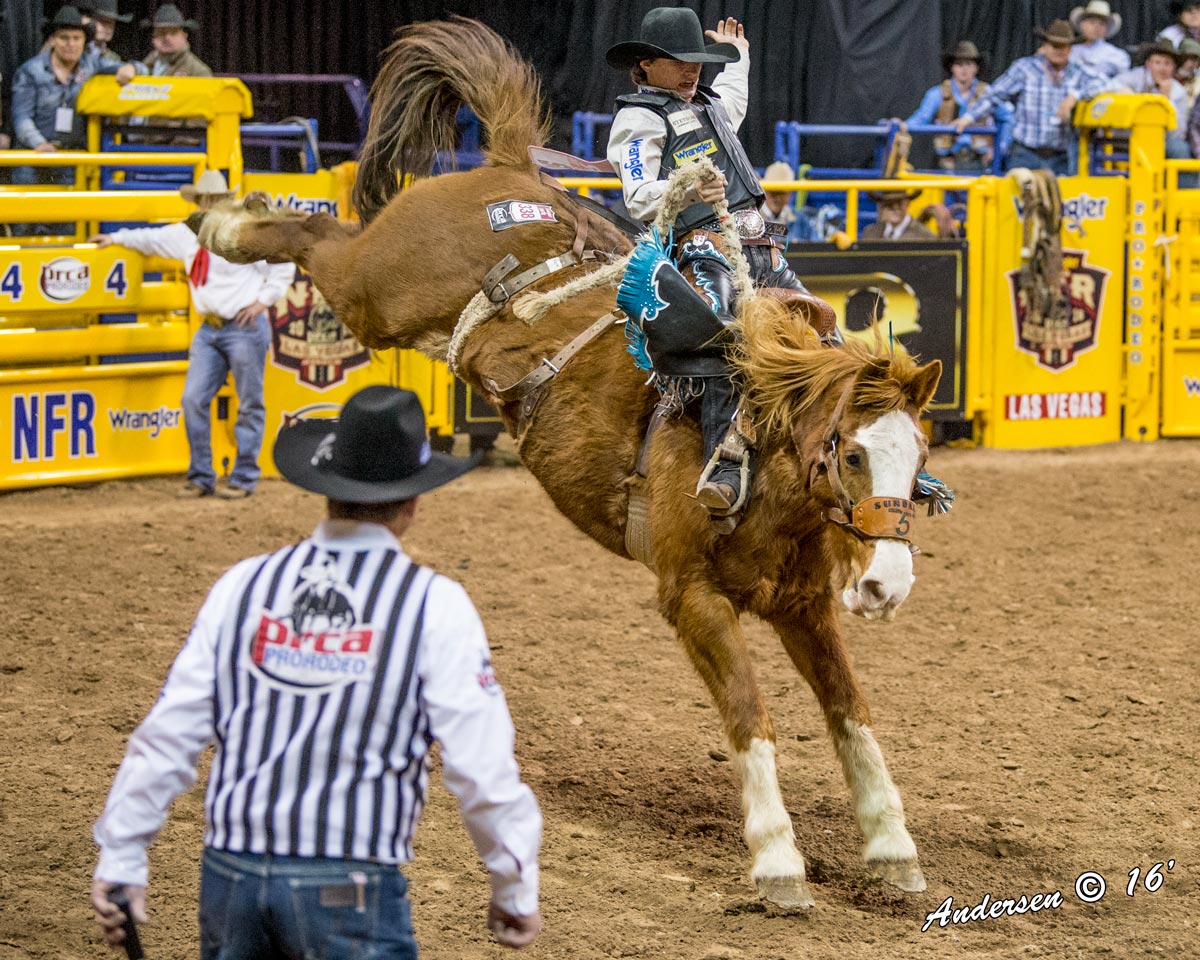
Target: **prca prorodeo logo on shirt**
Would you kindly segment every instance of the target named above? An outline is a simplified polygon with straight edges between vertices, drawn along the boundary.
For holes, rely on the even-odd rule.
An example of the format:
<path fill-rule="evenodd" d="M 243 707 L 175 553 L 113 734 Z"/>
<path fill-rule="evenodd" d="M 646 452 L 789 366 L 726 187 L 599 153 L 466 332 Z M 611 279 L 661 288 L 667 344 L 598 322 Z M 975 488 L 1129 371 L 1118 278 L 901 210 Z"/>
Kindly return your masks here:
<path fill-rule="evenodd" d="M 358 626 L 349 586 L 338 579 L 334 562 L 326 557 L 301 571 L 301 583 L 291 596 L 291 612 L 277 617 L 266 611 L 262 612 L 250 653 L 252 666 L 269 682 L 307 691 L 330 688 L 373 678 L 376 658 L 375 632 L 369 625 Z"/>

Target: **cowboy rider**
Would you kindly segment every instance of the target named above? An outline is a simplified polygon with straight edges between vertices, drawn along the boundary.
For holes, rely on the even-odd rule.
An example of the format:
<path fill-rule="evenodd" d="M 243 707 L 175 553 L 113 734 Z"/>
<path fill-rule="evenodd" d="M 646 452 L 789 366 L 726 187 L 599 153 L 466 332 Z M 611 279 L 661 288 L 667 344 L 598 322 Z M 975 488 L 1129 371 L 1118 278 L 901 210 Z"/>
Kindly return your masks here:
<path fill-rule="evenodd" d="M 699 182 L 673 226 L 674 255 L 679 271 L 709 302 L 723 325 L 734 320 L 733 272 L 721 251 L 720 226 L 712 206 L 724 199 L 736 224 L 755 285 L 770 289 L 782 300 L 811 296 L 783 258 L 787 228 L 766 224 L 759 210 L 765 194 L 736 133 L 745 116 L 748 100 L 748 50 L 743 25 L 731 17 L 719 22 L 715 30 L 704 31 L 693 9 L 658 7 L 648 12 L 642 21 L 639 39 L 615 44 L 605 55 L 609 66 L 630 72 L 638 92 L 619 97 L 607 149 L 608 159 L 620 173 L 626 208 L 634 219 L 651 222 L 661 208 L 671 172 L 693 157 L 707 156 L 721 173 L 719 178 Z M 715 516 L 728 516 L 746 502 L 741 489 L 741 457 L 727 455 L 726 435 L 733 434 L 739 399 L 721 346 L 672 356 L 669 366 L 655 359 L 656 372 L 665 377 L 690 378 L 701 383 L 700 419 L 707 461 L 719 447 L 723 454 L 704 472 L 696 497 Z M 704 63 L 728 64 L 710 87 L 699 83 Z M 837 343 L 836 328 L 822 334 Z"/>

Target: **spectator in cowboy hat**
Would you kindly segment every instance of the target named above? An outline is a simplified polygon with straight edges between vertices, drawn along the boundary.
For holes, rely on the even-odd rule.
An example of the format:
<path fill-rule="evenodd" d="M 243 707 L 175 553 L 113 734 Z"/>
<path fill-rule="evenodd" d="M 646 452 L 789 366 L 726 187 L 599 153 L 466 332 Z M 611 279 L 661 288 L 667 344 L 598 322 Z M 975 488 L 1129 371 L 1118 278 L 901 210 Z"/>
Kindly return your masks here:
<path fill-rule="evenodd" d="M 1085 38 L 1071 49 L 1070 60 L 1102 76 L 1112 77 L 1130 68 L 1130 58 L 1128 53 L 1107 41 L 1120 31 L 1122 22 L 1120 15 L 1112 12 L 1110 5 L 1106 0 L 1089 0 L 1086 6 L 1074 7 L 1069 16 L 1070 23 Z"/>
<path fill-rule="evenodd" d="M 82 11 L 89 18 L 93 29 L 93 38 L 89 46 L 101 62 L 113 62 L 120 63 L 122 58 L 108 46 L 114 35 L 116 23 L 128 23 L 132 20 L 133 14 L 119 14 L 117 0 L 90 0 L 80 6 Z"/>
<path fill-rule="evenodd" d="M 794 196 L 794 191 L 766 189 L 764 202 L 761 211 L 763 216 L 768 222 L 780 224 L 789 228 L 796 218 L 791 202 Z M 791 182 L 795 180 L 795 175 L 788 163 L 781 161 L 776 161 L 767 166 L 763 175 L 763 182 Z"/>
<path fill-rule="evenodd" d="M 152 76 L 198 77 L 213 77 L 213 70 L 190 50 L 190 35 L 200 29 L 200 24 L 191 19 L 186 19 L 175 4 L 167 3 L 158 8 L 151 19 L 141 21 L 143 29 L 153 29 L 152 42 L 153 50 L 144 61 Z"/>
<path fill-rule="evenodd" d="M 867 196 L 877 204 L 877 220 L 863 229 L 859 235 L 860 240 L 917 241 L 938 239 L 935 234 L 913 218 L 908 208 L 909 204 L 920 194 L 919 190 L 905 191 L 868 192 Z"/>
<path fill-rule="evenodd" d="M 226 500 L 251 496 L 260 476 L 259 455 L 265 428 L 263 374 L 272 332 L 265 312 L 282 298 L 294 277 L 295 265 L 265 263 L 233 264 L 201 247 L 185 222 L 166 226 L 118 230 L 111 234 L 96 234 L 88 239 L 102 248 L 114 243 L 147 254 L 181 261 L 188 273 L 189 287 L 195 312 L 203 319 L 192 340 L 182 402 L 190 455 L 187 482 L 178 495 L 182 497 L 206 497 L 214 494 Z M 218 487 L 212 461 L 210 415 L 212 401 L 230 373 L 233 377 L 239 402 L 236 426 L 237 457 L 227 485 Z M 233 196 L 221 172 L 209 170 L 195 183 L 180 188 L 183 198 L 205 210 Z"/>
<path fill-rule="evenodd" d="M 1184 88 L 1187 99 L 1189 114 L 1197 99 L 1200 94 L 1200 76 L 1197 76 L 1197 71 L 1200 66 L 1200 43 L 1189 38 L 1184 38 L 1178 45 L 1179 65 L 1176 71 L 1176 78 Z"/>
<path fill-rule="evenodd" d="M 1061 177 L 1069 172 L 1073 136 L 1070 121 L 1072 109 L 1080 99 L 1088 99 L 1106 89 L 1106 79 L 1069 60 L 1071 48 L 1081 40 L 1067 20 L 1055 20 L 1047 28 L 1034 31 L 1041 43 L 1035 54 L 1015 61 L 955 123 L 959 133 L 985 116 L 1000 102 L 1014 102 L 1013 141 L 1005 159 L 1005 169 L 1020 167 L 1049 169 Z"/>
<path fill-rule="evenodd" d="M 904 123 L 910 125 L 948 125 L 988 91 L 988 84 L 979 79 L 982 58 L 975 44 L 964 39 L 944 54 L 942 63 L 947 79 L 927 91 L 917 109 Z M 934 136 L 934 146 L 940 169 L 961 173 L 980 171 L 991 162 L 995 144 L 992 137 L 981 135 L 970 136 L 963 134 L 956 139 L 948 135 Z M 1012 110 L 1009 104 L 1001 102 L 993 109 L 993 119 L 999 128 L 1011 119 Z"/>
<path fill-rule="evenodd" d="M 1186 90 L 1174 76 L 1182 59 L 1180 52 L 1170 40 L 1161 36 L 1154 41 L 1139 48 L 1138 55 L 1141 65 L 1119 74 L 1113 78 L 1108 89 L 1112 91 L 1162 95 L 1169 100 L 1176 113 L 1176 127 L 1166 133 L 1166 157 L 1177 159 L 1186 159 L 1192 157 L 1187 141 L 1187 131 L 1189 115 Z M 1183 186 L 1193 186 L 1194 175 L 1182 175 L 1180 181 Z"/>
<path fill-rule="evenodd" d="M 86 81 L 96 74 L 114 74 L 119 83 L 127 83 L 137 72 L 133 64 L 101 61 L 87 46 L 91 25 L 77 7 L 66 4 L 42 25 L 47 48 L 18 67 L 13 79 L 12 118 L 16 148 L 49 153 L 62 149 L 83 150 L 86 145 L 85 122 L 74 110 L 78 91 Z M 26 167 L 13 168 L 13 183 L 21 185 L 46 184 L 72 184 L 76 171 L 70 167 Z M 27 233 L 36 228 L 20 224 L 16 233 Z M 45 232 L 48 226 L 42 225 L 39 232 Z"/>
<path fill-rule="evenodd" d="M 442 776 L 491 879 L 486 925 L 501 945 L 516 949 L 531 944 L 540 930 L 538 865 L 543 815 L 515 760 L 513 724 L 478 614 L 462 586 L 412 561 L 400 542 L 415 518 L 419 497 L 465 474 L 475 463 L 430 450 L 424 413 L 414 392 L 373 384 L 350 396 L 337 419 L 303 419 L 282 427 L 273 452 L 279 471 L 291 484 L 326 498 L 325 517 L 308 538 L 238 564 L 221 576 L 201 608 L 153 708 L 132 735 L 93 835 L 100 849 L 90 894 L 96 921 L 110 947 L 121 947 L 124 913 L 108 899 L 114 885 L 125 885 L 133 917 L 145 921 L 148 847 L 165 822 L 173 799 L 194 784 L 200 754 L 212 744 L 201 867 L 198 932 L 204 958 L 414 959 L 418 956 L 403 866 L 413 858 L 413 837 L 426 796 L 430 747 L 439 742 Z"/>
<path fill-rule="evenodd" d="M 1200 42 L 1200 0 L 1175 0 L 1171 5 L 1171 12 L 1177 22 L 1159 32 L 1158 38 L 1165 38 L 1177 47 L 1184 38 L 1189 38 Z"/>

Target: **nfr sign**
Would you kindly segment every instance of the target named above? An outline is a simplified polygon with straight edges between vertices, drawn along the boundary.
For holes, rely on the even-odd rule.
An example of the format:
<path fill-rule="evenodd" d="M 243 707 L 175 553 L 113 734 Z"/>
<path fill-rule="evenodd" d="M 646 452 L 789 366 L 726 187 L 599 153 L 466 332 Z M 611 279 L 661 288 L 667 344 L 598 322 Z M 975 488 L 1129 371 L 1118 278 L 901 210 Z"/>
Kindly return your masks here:
<path fill-rule="evenodd" d="M 51 460 L 63 452 L 63 446 L 69 447 L 69 458 L 97 457 L 95 426 L 96 400 L 90 391 L 77 390 L 13 395 L 11 415 L 12 431 L 12 462 L 25 462 Z"/>

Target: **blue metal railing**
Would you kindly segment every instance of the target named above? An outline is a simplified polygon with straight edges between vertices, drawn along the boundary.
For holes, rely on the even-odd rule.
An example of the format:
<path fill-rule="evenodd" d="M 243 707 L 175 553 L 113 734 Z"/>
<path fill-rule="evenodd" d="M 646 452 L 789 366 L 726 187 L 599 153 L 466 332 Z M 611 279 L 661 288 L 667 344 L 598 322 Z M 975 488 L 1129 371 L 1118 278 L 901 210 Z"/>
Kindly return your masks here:
<path fill-rule="evenodd" d="M 337 74 L 329 75 L 281 74 L 237 74 L 238 78 L 248 85 L 269 86 L 296 86 L 300 87 L 325 86 L 340 86 L 348 99 L 356 119 L 358 138 L 355 142 L 331 141 L 317 141 L 317 151 L 349 152 L 356 157 L 362 140 L 366 135 L 369 119 L 369 104 L 367 87 L 361 79 L 352 75 Z"/>

